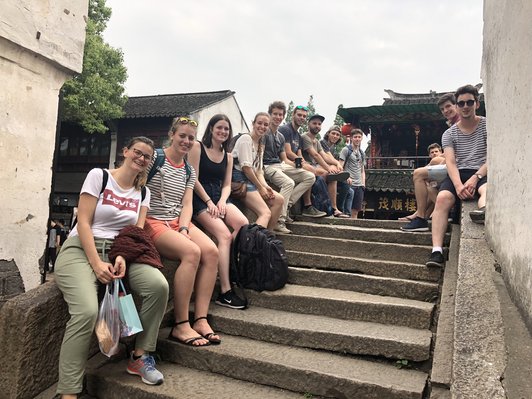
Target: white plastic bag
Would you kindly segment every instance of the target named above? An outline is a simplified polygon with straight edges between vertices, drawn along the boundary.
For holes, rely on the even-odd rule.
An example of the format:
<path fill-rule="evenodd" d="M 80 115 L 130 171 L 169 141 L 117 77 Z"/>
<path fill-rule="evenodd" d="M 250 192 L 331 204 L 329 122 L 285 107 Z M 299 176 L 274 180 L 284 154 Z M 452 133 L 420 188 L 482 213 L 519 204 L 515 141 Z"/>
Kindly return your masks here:
<path fill-rule="evenodd" d="M 119 341 L 121 329 L 121 325 L 119 311 L 119 298 L 118 294 L 119 290 L 119 280 L 117 279 L 106 285 L 106 289 L 104 297 L 100 305 L 99 313 L 95 329 L 99 344 L 100 350 L 106 356 L 110 357 L 118 352 Z"/>

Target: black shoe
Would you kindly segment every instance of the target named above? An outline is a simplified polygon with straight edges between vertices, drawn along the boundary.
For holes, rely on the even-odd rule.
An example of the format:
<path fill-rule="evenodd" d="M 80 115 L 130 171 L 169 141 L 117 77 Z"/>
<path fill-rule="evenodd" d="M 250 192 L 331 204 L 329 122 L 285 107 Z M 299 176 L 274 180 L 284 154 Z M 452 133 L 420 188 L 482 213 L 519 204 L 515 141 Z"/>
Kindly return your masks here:
<path fill-rule="evenodd" d="M 416 217 L 416 218 L 412 220 L 407 224 L 401 228 L 402 231 L 411 232 L 422 232 L 429 231 L 428 221 L 425 219 L 418 217 Z"/>
<path fill-rule="evenodd" d="M 438 267 L 443 268 L 445 261 L 442 252 L 436 251 L 437 252 L 432 252 L 430 256 L 428 261 L 426 262 L 426 266 L 429 267 Z"/>
<path fill-rule="evenodd" d="M 234 309 L 246 309 L 247 305 L 247 301 L 244 300 L 239 297 L 231 290 L 230 290 L 225 293 L 220 293 L 216 299 L 215 303 L 221 306 L 228 307 Z"/>
<path fill-rule="evenodd" d="M 480 224 L 484 224 L 485 220 L 485 207 L 482 207 L 482 208 L 471 211 L 470 214 L 471 220 L 475 223 Z"/>

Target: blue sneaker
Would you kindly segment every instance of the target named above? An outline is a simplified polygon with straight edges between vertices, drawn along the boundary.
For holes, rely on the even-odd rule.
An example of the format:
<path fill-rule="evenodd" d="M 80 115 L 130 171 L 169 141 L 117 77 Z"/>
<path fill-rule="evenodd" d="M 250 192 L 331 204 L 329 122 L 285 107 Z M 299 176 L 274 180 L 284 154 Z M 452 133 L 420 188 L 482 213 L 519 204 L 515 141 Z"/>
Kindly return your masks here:
<path fill-rule="evenodd" d="M 149 385 L 159 385 L 163 383 L 164 379 L 163 374 L 155 368 L 155 361 L 153 357 L 147 353 L 143 354 L 140 358 L 134 359 L 132 351 L 127 367 L 127 371 L 129 374 L 136 375 L 140 376 L 143 382 Z"/>
<path fill-rule="evenodd" d="M 428 222 L 427 220 L 419 217 L 417 217 L 411 221 L 400 229 L 403 231 L 410 232 L 424 232 L 429 231 Z"/>

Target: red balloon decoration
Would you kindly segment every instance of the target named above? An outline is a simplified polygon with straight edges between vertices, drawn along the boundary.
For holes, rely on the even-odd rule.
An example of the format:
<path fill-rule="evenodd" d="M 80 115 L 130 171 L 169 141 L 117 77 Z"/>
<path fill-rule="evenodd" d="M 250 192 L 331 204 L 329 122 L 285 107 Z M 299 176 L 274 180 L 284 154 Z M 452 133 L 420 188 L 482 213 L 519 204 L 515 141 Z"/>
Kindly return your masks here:
<path fill-rule="evenodd" d="M 341 133 L 345 136 L 351 135 L 351 132 L 353 128 L 351 124 L 348 123 L 348 124 L 343 125 L 341 129 Z"/>

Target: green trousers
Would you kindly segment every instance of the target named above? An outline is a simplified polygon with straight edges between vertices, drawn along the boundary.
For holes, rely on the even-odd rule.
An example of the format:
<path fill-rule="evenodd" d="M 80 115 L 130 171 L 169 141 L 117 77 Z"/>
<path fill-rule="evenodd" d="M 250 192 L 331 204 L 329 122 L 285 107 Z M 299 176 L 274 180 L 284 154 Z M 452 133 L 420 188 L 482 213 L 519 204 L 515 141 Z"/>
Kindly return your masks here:
<path fill-rule="evenodd" d="M 56 261 L 55 270 L 55 279 L 68 305 L 70 319 L 67 324 L 61 348 L 59 362 L 59 377 L 57 393 L 62 394 L 76 394 L 82 391 L 83 379 L 88 356 L 90 342 L 98 315 L 97 278 L 89 263 L 78 237 L 70 237 L 64 244 Z M 139 315 L 144 331 L 136 336 L 135 347 L 150 352 L 155 350 L 160 325 L 167 305 L 169 288 L 167 280 L 157 268 L 146 264 L 132 263 L 127 266 L 128 270 L 127 274 L 130 290 L 142 298 L 142 306 Z M 102 260 L 109 261 L 106 254 L 113 240 L 95 239 L 95 243 Z"/>

